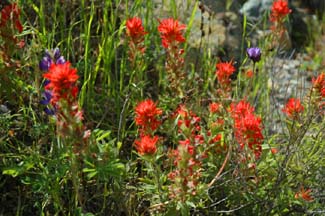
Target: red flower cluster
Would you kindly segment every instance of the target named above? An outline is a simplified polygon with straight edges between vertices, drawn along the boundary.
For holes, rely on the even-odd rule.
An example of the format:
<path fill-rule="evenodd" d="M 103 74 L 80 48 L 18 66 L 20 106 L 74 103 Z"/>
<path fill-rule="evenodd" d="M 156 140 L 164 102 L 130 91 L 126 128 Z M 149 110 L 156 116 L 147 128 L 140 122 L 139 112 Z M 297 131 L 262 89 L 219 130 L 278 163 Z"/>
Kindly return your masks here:
<path fill-rule="evenodd" d="M 157 109 L 156 103 L 154 103 L 150 98 L 139 103 L 138 104 L 135 109 L 135 113 L 136 115 L 135 119 L 136 125 L 141 127 L 140 131 L 142 135 L 143 134 L 149 134 L 153 131 L 157 129 L 161 123 L 158 119 L 158 116 L 162 114 L 162 110 L 158 108 Z"/>
<path fill-rule="evenodd" d="M 143 135 L 145 136 L 141 136 L 140 139 L 135 141 L 134 143 L 137 150 L 139 154 L 143 155 L 150 154 L 148 155 L 153 154 L 155 153 L 157 149 L 156 144 L 159 138 L 158 136 L 154 136 L 152 139 L 149 135 Z"/>
<path fill-rule="evenodd" d="M 200 133 L 201 128 L 199 124 L 200 124 L 201 118 L 191 111 L 188 111 L 186 107 L 184 105 L 180 105 L 176 111 L 176 115 L 180 116 L 179 117 L 179 119 L 177 123 L 179 128 L 179 133 L 186 133 L 189 131 L 191 131 L 191 133 L 186 135 L 192 135 L 194 136 Z M 198 137 L 195 137 L 195 141 L 197 138 Z"/>
<path fill-rule="evenodd" d="M 77 98 L 78 90 L 76 83 L 79 77 L 75 68 L 71 68 L 71 62 L 65 61 L 63 57 L 59 55 L 59 51 L 57 49 L 56 54 L 56 58 L 60 58 L 54 63 L 50 58 L 51 64 L 47 72 L 43 76 L 47 82 L 45 89 L 50 92 L 46 99 L 45 104 L 50 102 L 53 106 L 54 110 L 53 112 L 56 116 L 57 131 L 58 135 L 64 138 L 69 136 L 69 141 L 73 148 L 73 152 L 77 155 L 79 155 L 85 150 L 84 148 L 87 144 L 91 132 L 85 129 L 87 128 L 82 124 L 83 116 L 83 112 L 79 107 Z"/>
<path fill-rule="evenodd" d="M 223 88 L 225 87 L 227 88 L 231 82 L 230 77 L 235 71 L 236 70 L 231 61 L 229 62 L 221 62 L 216 64 L 216 73 L 218 81 Z"/>
<path fill-rule="evenodd" d="M 281 20 L 287 15 L 290 13 L 291 13 L 291 9 L 288 8 L 288 2 L 285 0 L 276 0 L 275 2 L 274 0 L 271 10 L 271 14 L 270 19 L 272 22 L 276 22 Z"/>
<path fill-rule="evenodd" d="M 186 27 L 187 26 L 183 24 L 179 24 L 177 20 L 175 20 L 172 18 L 168 18 L 158 22 L 160 22 L 160 24 L 158 27 L 158 31 L 160 32 L 162 41 L 162 45 L 166 48 L 175 46 L 175 43 L 181 43 L 185 42 L 185 39 L 182 34 L 182 29 L 183 31 Z"/>
<path fill-rule="evenodd" d="M 130 60 L 134 63 L 135 58 L 137 50 L 138 51 L 140 51 L 140 53 L 144 53 L 145 49 L 144 45 L 143 44 L 144 39 L 144 35 L 148 33 L 144 31 L 144 29 L 141 19 L 137 17 L 133 17 L 133 18 L 128 19 L 126 25 L 126 33 L 129 38 L 129 46 L 130 50 L 129 55 Z"/>
<path fill-rule="evenodd" d="M 227 145 L 223 142 L 222 137 L 223 137 L 221 133 L 224 129 L 223 127 L 225 118 L 224 119 L 223 111 L 222 113 L 223 106 L 221 103 L 213 102 L 209 104 L 210 118 L 208 126 L 210 130 L 208 131 L 207 135 L 209 139 L 208 141 L 209 147 L 210 148 L 213 149 L 218 153 L 222 153 L 228 149 Z M 212 145 L 214 146 L 211 148 L 211 144 Z"/>
<path fill-rule="evenodd" d="M 8 5 L 4 7 L 1 11 L 1 19 L 0 26 L 3 27 L 7 25 L 7 23 L 10 19 L 13 21 L 16 28 L 20 33 L 23 31 L 23 27 L 21 23 L 20 22 L 19 18 L 20 14 L 20 10 L 17 5 L 18 4 L 15 3 Z"/>
<path fill-rule="evenodd" d="M 312 79 L 313 87 L 322 98 L 324 98 L 325 96 L 325 74 L 324 72 L 322 73 L 316 78 L 314 78 Z"/>
<path fill-rule="evenodd" d="M 313 201 L 313 199 L 310 194 L 311 193 L 311 189 L 305 190 L 303 186 L 299 189 L 301 190 L 295 194 L 295 198 L 297 199 L 301 198 L 305 200 L 306 201 Z"/>
<path fill-rule="evenodd" d="M 156 103 L 154 103 L 150 98 L 139 103 L 138 104 L 135 109 L 135 115 L 136 113 L 135 121 L 136 125 L 140 127 L 139 132 L 140 130 L 140 139 L 135 141 L 134 143 L 137 150 L 141 155 L 148 154 L 153 154 L 157 151 L 156 145 L 157 141 L 158 143 L 159 137 L 157 136 L 153 136 L 153 132 L 158 128 L 161 123 L 158 119 L 158 117 L 162 114 L 162 110 L 158 108 L 157 109 Z"/>
<path fill-rule="evenodd" d="M 46 89 L 51 90 L 53 96 L 51 100 L 52 103 L 55 104 L 62 98 L 66 100 L 70 103 L 76 99 L 78 93 L 78 89 L 76 86 L 76 81 L 77 81 L 79 77 L 77 74 L 77 70 L 73 68 L 70 67 L 70 62 L 66 62 L 62 64 L 51 64 L 51 65 L 48 72 L 44 74 L 42 76 L 50 81 L 48 85 L 47 84 Z"/>
<path fill-rule="evenodd" d="M 304 111 L 304 107 L 302 106 L 300 101 L 299 99 L 291 98 L 290 98 L 285 106 L 282 110 L 288 117 L 294 119 L 298 117 L 299 113 L 303 112 Z"/>
<path fill-rule="evenodd" d="M 240 145 L 242 149 L 247 145 L 249 149 L 253 151 L 256 159 L 259 159 L 262 151 L 262 143 L 264 138 L 262 134 L 261 118 L 254 115 L 254 108 L 246 101 L 242 100 L 237 104 L 231 104 L 231 113 L 233 120 L 234 118 L 235 137 L 237 141 Z"/>
<path fill-rule="evenodd" d="M 142 24 L 142 20 L 141 19 L 137 17 L 133 17 L 133 18 L 128 19 L 126 25 L 126 32 L 127 34 L 132 40 L 137 41 L 142 41 L 145 34 L 147 34 L 148 33 L 144 31 L 144 28 Z"/>
<path fill-rule="evenodd" d="M 219 103 L 213 102 L 209 104 L 209 109 L 210 113 L 218 113 L 220 111 L 221 105 Z"/>

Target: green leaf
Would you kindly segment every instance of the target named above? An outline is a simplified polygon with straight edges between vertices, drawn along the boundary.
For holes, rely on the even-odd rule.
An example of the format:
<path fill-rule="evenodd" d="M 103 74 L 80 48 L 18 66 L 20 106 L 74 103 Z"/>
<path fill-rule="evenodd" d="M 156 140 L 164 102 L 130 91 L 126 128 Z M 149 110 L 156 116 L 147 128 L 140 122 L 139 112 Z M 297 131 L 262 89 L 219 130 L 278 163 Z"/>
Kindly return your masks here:
<path fill-rule="evenodd" d="M 122 145 L 122 142 L 119 141 L 117 144 L 117 148 L 119 151 Z"/>
<path fill-rule="evenodd" d="M 10 176 L 15 177 L 19 175 L 19 173 L 18 169 L 7 169 L 3 170 L 2 174 L 7 175 L 12 175 Z"/>
<path fill-rule="evenodd" d="M 110 136 L 111 132 L 112 131 L 106 131 L 98 130 L 100 131 L 96 131 L 96 138 L 97 136 L 96 141 L 98 142 Z"/>
<path fill-rule="evenodd" d="M 84 173 L 88 173 L 87 176 L 90 180 L 91 179 L 95 176 L 98 174 L 96 173 L 98 173 L 96 169 L 92 168 L 85 168 L 82 170 Z"/>

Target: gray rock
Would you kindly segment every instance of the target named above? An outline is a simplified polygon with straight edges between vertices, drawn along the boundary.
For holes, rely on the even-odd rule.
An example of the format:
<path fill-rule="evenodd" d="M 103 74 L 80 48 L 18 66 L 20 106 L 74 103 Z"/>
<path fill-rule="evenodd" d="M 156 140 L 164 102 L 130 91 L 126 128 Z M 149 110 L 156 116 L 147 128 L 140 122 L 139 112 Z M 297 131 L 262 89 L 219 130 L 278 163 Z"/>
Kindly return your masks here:
<path fill-rule="evenodd" d="M 8 113 L 10 110 L 7 108 L 8 107 L 2 104 L 0 106 L 0 113 Z"/>
<path fill-rule="evenodd" d="M 248 0 L 242 7 L 239 12 L 244 15 L 245 15 L 250 19 L 258 19 L 264 12 L 265 11 L 270 9 L 272 5 L 273 1 L 274 0 Z"/>

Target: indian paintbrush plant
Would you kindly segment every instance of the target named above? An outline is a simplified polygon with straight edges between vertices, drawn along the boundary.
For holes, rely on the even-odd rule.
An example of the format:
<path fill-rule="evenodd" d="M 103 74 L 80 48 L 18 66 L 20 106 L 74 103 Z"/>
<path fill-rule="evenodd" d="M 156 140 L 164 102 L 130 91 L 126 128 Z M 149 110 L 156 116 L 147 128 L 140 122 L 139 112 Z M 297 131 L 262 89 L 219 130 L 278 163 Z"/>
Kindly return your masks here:
<path fill-rule="evenodd" d="M 77 95 L 78 97 L 78 91 L 77 82 L 79 77 L 76 69 L 71 67 L 71 63 L 65 60 L 63 56 L 61 56 L 58 48 L 51 51 L 46 51 L 45 57 L 41 60 L 39 65 L 41 70 L 46 72 L 42 75 L 45 79 L 46 85 L 44 85 L 45 91 L 45 100 L 42 101 L 44 105 L 51 105 L 52 108 L 46 108 L 45 111 L 47 114 L 51 114 L 55 117 L 56 127 L 56 132 L 59 142 L 59 149 L 68 155 L 68 160 L 70 163 L 70 173 L 74 189 L 74 206 L 76 210 L 82 203 L 81 186 L 81 164 L 83 161 L 83 155 L 85 155 L 88 147 L 88 139 L 90 136 L 90 131 L 86 129 L 82 122 L 83 118 L 83 113 L 78 104 Z"/>
<path fill-rule="evenodd" d="M 288 1 L 286 0 L 275 0 L 272 5 L 270 16 L 270 20 L 272 24 L 271 26 L 272 36 L 272 42 L 273 46 L 277 47 L 282 46 L 287 46 L 286 42 L 288 41 L 288 34 L 287 30 L 285 26 L 285 21 L 288 16 L 292 11 L 288 6 Z"/>
<path fill-rule="evenodd" d="M 144 56 L 146 48 L 144 44 L 145 37 L 146 33 L 142 24 L 142 20 L 138 17 L 132 17 L 127 20 L 126 25 L 126 33 L 128 41 L 128 56 L 130 64 L 130 68 L 132 71 L 129 79 L 129 83 L 136 86 L 140 91 L 140 96 L 143 97 L 143 90 L 144 81 L 146 76 L 145 75 L 146 65 L 144 60 Z"/>
<path fill-rule="evenodd" d="M 180 24 L 179 21 L 172 18 L 168 18 L 159 21 L 158 31 L 159 31 L 162 42 L 162 46 L 166 49 L 166 60 L 165 64 L 166 72 L 170 85 L 170 90 L 175 93 L 176 93 L 178 97 L 182 98 L 184 95 L 184 88 L 182 80 L 185 80 L 184 67 L 183 69 L 184 63 L 184 58 L 182 57 L 185 51 L 181 48 L 181 44 L 185 42 L 185 39 L 182 32 L 187 27 L 183 24 Z"/>

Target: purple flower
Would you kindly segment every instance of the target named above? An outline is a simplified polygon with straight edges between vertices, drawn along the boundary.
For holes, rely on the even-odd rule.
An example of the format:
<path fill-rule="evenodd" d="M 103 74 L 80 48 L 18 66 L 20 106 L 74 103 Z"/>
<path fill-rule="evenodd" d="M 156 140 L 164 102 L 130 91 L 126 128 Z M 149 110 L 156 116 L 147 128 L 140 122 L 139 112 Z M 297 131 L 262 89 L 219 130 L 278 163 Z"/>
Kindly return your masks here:
<path fill-rule="evenodd" d="M 54 59 L 59 59 L 61 57 L 59 48 L 55 48 L 52 52 L 53 52 L 53 55 Z"/>
<path fill-rule="evenodd" d="M 61 56 L 56 60 L 56 64 L 64 64 L 66 62 L 63 56 Z"/>
<path fill-rule="evenodd" d="M 59 48 L 56 48 L 49 51 L 50 50 L 45 50 L 45 54 L 42 60 L 40 61 L 39 66 L 40 70 L 44 71 L 48 71 L 50 66 L 52 63 L 53 61 L 56 64 L 64 64 L 66 61 L 63 56 L 60 55 L 60 51 Z"/>
<path fill-rule="evenodd" d="M 56 111 L 56 107 L 54 106 L 53 108 L 49 108 L 49 106 L 46 105 L 50 105 L 50 107 L 52 107 L 50 104 L 50 103 L 52 96 L 52 92 L 49 90 L 45 90 L 43 94 L 43 98 L 40 102 L 40 104 L 47 106 L 44 108 L 44 112 L 48 115 L 55 115 Z"/>
<path fill-rule="evenodd" d="M 252 48 L 247 48 L 247 51 L 246 49 L 248 57 L 255 63 L 260 61 L 261 55 L 261 50 L 257 47 L 250 47 Z"/>
<path fill-rule="evenodd" d="M 45 79 L 42 84 L 42 87 L 46 87 L 50 82 L 50 80 L 46 79 Z"/>
<path fill-rule="evenodd" d="M 44 111 L 47 115 L 55 115 L 56 111 L 55 109 L 51 109 L 47 107 L 46 108 L 45 106 Z"/>
<path fill-rule="evenodd" d="M 50 51 L 47 49 L 45 51 L 45 57 L 49 57 L 47 58 L 52 59 Z"/>
<path fill-rule="evenodd" d="M 52 92 L 48 90 L 44 90 L 46 91 L 43 93 L 43 100 L 42 100 L 39 102 L 43 105 L 48 105 L 50 103 L 52 96 Z"/>
<path fill-rule="evenodd" d="M 46 57 L 42 57 L 44 58 L 40 61 L 39 66 L 40 70 L 44 71 L 48 71 L 49 68 L 52 62 L 51 58 L 46 55 L 44 56 Z"/>

